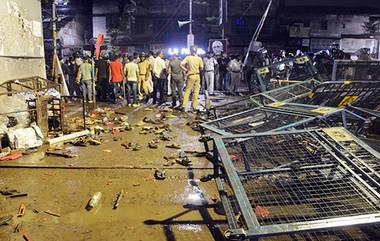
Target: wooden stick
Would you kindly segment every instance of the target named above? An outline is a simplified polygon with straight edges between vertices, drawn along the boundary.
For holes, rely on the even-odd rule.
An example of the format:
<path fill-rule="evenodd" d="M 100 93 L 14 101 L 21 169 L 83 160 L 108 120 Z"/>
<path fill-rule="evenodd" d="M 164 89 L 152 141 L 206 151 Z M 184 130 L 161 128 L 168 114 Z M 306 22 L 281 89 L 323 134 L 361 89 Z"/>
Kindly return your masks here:
<path fill-rule="evenodd" d="M 89 130 L 85 130 L 83 131 L 77 132 L 66 135 L 59 137 L 47 140 L 50 145 L 66 141 L 77 138 L 82 136 L 87 135 L 89 134 Z"/>

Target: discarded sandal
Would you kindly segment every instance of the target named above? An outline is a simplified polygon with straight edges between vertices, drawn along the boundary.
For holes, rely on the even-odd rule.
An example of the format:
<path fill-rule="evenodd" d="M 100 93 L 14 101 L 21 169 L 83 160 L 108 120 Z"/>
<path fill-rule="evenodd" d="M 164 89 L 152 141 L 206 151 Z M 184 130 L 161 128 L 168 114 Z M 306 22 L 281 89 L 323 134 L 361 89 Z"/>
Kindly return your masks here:
<path fill-rule="evenodd" d="M 158 180 L 165 180 L 166 178 L 166 171 L 155 170 L 154 177 Z"/>
<path fill-rule="evenodd" d="M 148 147 L 152 149 L 157 149 L 158 147 L 157 143 L 153 141 L 152 141 L 148 143 Z"/>
<path fill-rule="evenodd" d="M 176 159 L 176 162 L 179 164 L 187 167 L 192 165 L 192 164 L 188 157 L 185 157 L 181 159 Z"/>
<path fill-rule="evenodd" d="M 166 145 L 167 148 L 177 149 L 181 149 L 181 146 L 178 144 L 173 143 L 173 144 Z"/>

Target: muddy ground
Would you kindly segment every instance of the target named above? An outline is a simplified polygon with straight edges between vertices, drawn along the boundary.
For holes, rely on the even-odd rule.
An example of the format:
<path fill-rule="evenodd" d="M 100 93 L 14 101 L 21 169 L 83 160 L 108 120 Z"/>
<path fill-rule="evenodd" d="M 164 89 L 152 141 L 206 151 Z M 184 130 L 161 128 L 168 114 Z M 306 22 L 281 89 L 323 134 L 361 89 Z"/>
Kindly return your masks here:
<path fill-rule="evenodd" d="M 153 133 L 140 134 L 141 126 L 127 132 L 103 134 L 102 144 L 98 146 L 79 147 L 66 144 L 66 148 L 79 155 L 74 158 L 67 158 L 44 155 L 45 145 L 36 153 L 25 156 L 18 160 L 0 163 L 0 190 L 9 189 L 16 189 L 21 192 L 26 192 L 29 196 L 10 199 L 0 195 L 0 218 L 10 214 L 14 216 L 12 223 L 6 226 L 0 226 L 0 241 L 15 241 L 24 240 L 23 235 L 38 241 L 58 241 L 62 240 L 77 241 L 87 240 L 102 241 L 198 241 L 224 241 L 223 234 L 227 226 L 225 216 L 216 213 L 215 200 L 219 196 L 214 181 L 201 182 L 199 178 L 212 173 L 212 164 L 203 157 L 191 157 L 192 167 L 185 167 L 178 164 L 166 167 L 164 156 L 177 156 L 179 150 L 165 148 L 166 144 L 176 143 L 181 145 L 182 150 L 205 151 L 198 139 L 200 134 L 192 130 L 187 124 L 193 117 L 183 114 L 174 113 L 175 117 L 167 119 L 165 123 L 171 125 L 173 141 L 159 143 L 158 149 L 148 149 L 148 143 L 157 136 Z M 308 240 L 378 240 L 378 228 L 369 230 L 349 229 L 343 231 L 284 236 L 264 240 Z M 146 111 L 144 106 L 136 109 L 128 108 L 124 110 L 130 124 L 134 125 L 142 121 L 145 116 L 154 116 L 159 110 Z M 85 208 L 89 200 L 95 192 L 102 192 L 101 203 L 89 212 Z M 159 181 L 153 177 L 155 168 L 166 169 L 167 179 Z M 142 146 L 141 151 L 126 150 L 121 144 L 125 142 L 135 142 Z M 113 206 L 117 192 L 124 191 L 119 207 L 114 211 Z M 26 210 L 24 217 L 15 217 L 21 204 L 25 204 Z M 14 231 L 18 223 L 20 228 L 19 232 Z M 61 217 L 48 214 L 44 211 L 57 214 Z M 151 126 L 155 124 L 145 124 Z M 114 137 L 118 137 L 115 142 Z"/>
<path fill-rule="evenodd" d="M 122 139 L 114 142 L 112 134 L 104 134 L 102 144 L 98 146 L 73 147 L 69 144 L 65 145 L 80 156 L 73 158 L 67 158 L 51 156 L 44 156 L 44 147 L 38 152 L 0 165 L 12 167 L 0 168 L 0 190 L 7 188 L 27 192 L 29 196 L 10 199 L 0 196 L 0 217 L 10 214 L 16 215 L 20 205 L 25 204 L 27 213 L 22 217 L 14 217 L 11 225 L 0 227 L 0 240 L 23 240 L 24 233 L 34 240 L 168 240 L 222 240 L 220 227 L 225 221 L 225 217 L 214 213 L 212 197 L 218 197 L 214 181 L 203 183 L 198 179 L 212 172 L 210 163 L 203 157 L 191 157 L 192 167 L 185 167 L 178 164 L 164 168 L 165 161 L 164 156 L 177 156 L 178 150 L 166 148 L 166 144 L 176 143 L 181 144 L 183 150 L 203 151 L 202 144 L 198 141 L 199 133 L 194 131 L 187 125 L 188 116 L 167 119 L 165 123 L 170 124 L 173 131 L 169 134 L 176 138 L 172 141 L 159 143 L 159 149 L 150 149 L 146 146 L 157 135 L 153 134 L 139 134 L 141 127 L 135 127 L 132 131 L 117 133 Z M 146 116 L 153 116 L 158 110 L 146 111 L 141 107 L 135 110 L 131 108 L 127 109 L 130 124 L 136 124 Z M 88 212 L 85 207 L 94 192 L 102 192 L 101 204 Z M 153 176 L 155 168 L 166 169 L 168 179 L 161 181 L 156 180 Z M 120 145 L 124 142 L 136 142 L 143 147 L 138 151 L 127 150 Z M 117 192 L 125 191 L 118 209 L 112 210 Z M 15 233 L 14 228 L 21 222 L 21 231 Z M 47 210 L 60 215 L 56 217 L 43 212 Z M 37 168 L 25 168 L 25 166 L 34 166 Z"/>

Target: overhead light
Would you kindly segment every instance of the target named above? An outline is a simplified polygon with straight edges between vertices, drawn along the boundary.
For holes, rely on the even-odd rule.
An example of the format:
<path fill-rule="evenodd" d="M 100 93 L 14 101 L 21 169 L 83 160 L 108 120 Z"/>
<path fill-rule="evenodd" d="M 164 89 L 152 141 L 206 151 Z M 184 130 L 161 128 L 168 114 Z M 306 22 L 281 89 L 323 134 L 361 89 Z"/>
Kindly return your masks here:
<path fill-rule="evenodd" d="M 182 49 L 176 48 L 169 48 L 168 50 L 168 54 L 170 55 L 179 54 L 184 55 L 188 55 L 190 54 L 190 50 L 187 48 L 180 48 Z M 202 55 L 206 54 L 206 51 L 201 48 L 199 48 L 198 47 L 197 52 L 198 55 Z"/>

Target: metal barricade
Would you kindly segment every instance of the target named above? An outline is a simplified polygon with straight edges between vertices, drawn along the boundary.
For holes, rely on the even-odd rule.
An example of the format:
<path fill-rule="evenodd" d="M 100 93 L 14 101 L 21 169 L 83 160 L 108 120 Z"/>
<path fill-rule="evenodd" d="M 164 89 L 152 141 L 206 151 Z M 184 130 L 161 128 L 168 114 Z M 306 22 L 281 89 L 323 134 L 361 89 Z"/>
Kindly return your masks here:
<path fill-rule="evenodd" d="M 329 140 L 320 133 L 330 134 L 331 129 L 320 129 L 249 135 L 234 135 L 214 138 L 213 142 L 214 148 L 213 158 L 217 185 L 228 221 L 229 229 L 226 233 L 227 237 L 234 240 L 254 239 L 298 233 L 303 234 L 313 232 L 327 232 L 343 227 L 376 224 L 380 223 L 380 195 L 377 188 L 378 183 L 355 164 L 355 158 L 334 147 L 340 139 L 334 139 Z M 379 157 L 379 153 L 373 152 L 372 155 Z M 338 138 L 344 138 L 337 134 Z M 362 143 L 357 142 L 361 147 Z"/>
<path fill-rule="evenodd" d="M 300 57 L 287 59 L 259 68 L 255 69 L 254 77 L 256 80 L 258 85 L 260 86 L 261 92 L 263 92 L 274 89 L 291 84 L 298 83 L 310 79 L 318 79 L 317 71 L 310 60 L 307 56 L 302 56 Z"/>
<path fill-rule="evenodd" d="M 209 112 L 210 113 L 209 118 L 214 119 L 219 118 L 230 115 L 247 110 L 252 108 L 269 104 L 275 102 L 302 102 L 320 82 L 316 80 L 311 79 L 299 83 L 293 84 L 283 87 L 269 91 L 247 97 L 240 100 L 225 103 L 217 106 L 213 106 Z"/>
<path fill-rule="evenodd" d="M 343 81 L 347 80 L 354 81 L 380 81 L 380 61 L 374 60 L 370 60 L 366 61 L 362 60 L 355 61 L 349 60 L 335 60 L 333 66 L 332 81 Z"/>
<path fill-rule="evenodd" d="M 343 107 L 349 105 L 365 108 L 371 109 L 375 109 L 380 107 L 380 81 L 345 81 L 341 82 L 340 81 L 336 82 L 325 82 L 319 85 L 315 88 L 310 96 L 308 103 L 314 105 L 319 105 L 335 107 Z"/>

